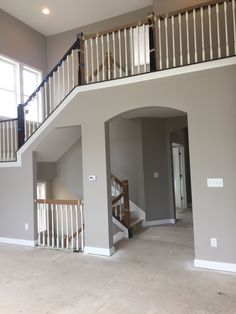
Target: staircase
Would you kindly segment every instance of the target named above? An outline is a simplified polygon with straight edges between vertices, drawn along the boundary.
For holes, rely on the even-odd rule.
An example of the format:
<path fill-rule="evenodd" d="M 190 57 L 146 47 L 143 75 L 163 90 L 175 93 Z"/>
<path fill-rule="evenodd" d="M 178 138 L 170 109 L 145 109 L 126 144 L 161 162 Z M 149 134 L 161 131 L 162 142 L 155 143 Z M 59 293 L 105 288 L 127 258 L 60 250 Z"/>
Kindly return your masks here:
<path fill-rule="evenodd" d="M 130 201 L 129 196 L 129 187 L 128 180 L 124 180 L 122 181 L 113 175 L 111 177 L 112 206 L 112 210 L 113 220 L 114 225 L 121 231 L 116 232 L 113 237 L 114 244 L 123 238 L 132 238 L 134 231 L 138 229 L 142 224 L 145 219 L 145 212 L 138 208 L 134 203 Z"/>

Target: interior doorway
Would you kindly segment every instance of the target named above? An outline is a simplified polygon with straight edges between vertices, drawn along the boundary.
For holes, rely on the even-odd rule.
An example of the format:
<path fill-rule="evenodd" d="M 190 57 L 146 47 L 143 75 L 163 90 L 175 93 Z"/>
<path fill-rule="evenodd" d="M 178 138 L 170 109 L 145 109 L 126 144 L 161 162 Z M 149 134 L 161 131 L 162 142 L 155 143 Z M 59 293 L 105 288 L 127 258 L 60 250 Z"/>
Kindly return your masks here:
<path fill-rule="evenodd" d="M 175 200 L 175 204 L 177 208 L 186 209 L 187 207 L 187 200 L 186 183 L 185 162 L 185 152 L 184 145 L 183 145 L 176 143 L 172 143 L 172 150 L 173 170 L 174 188 Z"/>

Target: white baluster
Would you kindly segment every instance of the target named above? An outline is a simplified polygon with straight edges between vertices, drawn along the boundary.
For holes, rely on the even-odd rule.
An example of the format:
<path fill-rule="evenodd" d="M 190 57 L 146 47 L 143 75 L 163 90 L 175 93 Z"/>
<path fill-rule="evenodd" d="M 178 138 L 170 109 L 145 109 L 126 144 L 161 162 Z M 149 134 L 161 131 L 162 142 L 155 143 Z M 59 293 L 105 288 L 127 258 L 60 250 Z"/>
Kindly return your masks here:
<path fill-rule="evenodd" d="M 54 206 L 52 203 L 51 208 L 51 216 L 52 226 L 51 224 L 52 232 L 52 247 L 55 247 L 55 241 L 54 226 Z"/>
<path fill-rule="evenodd" d="M 64 205 L 64 210 L 66 218 L 66 247 L 68 250 L 69 246 L 69 227 L 68 212 L 68 206 L 66 205 Z"/>
<path fill-rule="evenodd" d="M 120 73 L 120 77 L 122 77 L 122 63 L 121 48 L 121 33 L 119 29 L 118 32 L 118 37 L 119 51 L 119 61 L 120 65 L 119 63 L 120 68 L 119 75 Z"/>
<path fill-rule="evenodd" d="M 113 52 L 113 57 L 114 63 L 113 68 L 114 78 L 118 77 L 117 76 L 116 60 L 116 53 L 115 38 L 115 32 L 112 32 L 112 36 Z"/>
<path fill-rule="evenodd" d="M 125 27 L 124 31 L 124 35 L 125 49 L 125 75 L 128 76 L 128 56 L 127 41 L 127 31 Z"/>
<path fill-rule="evenodd" d="M 104 43 L 104 37 L 105 36 L 101 35 L 101 39 L 102 51 L 102 78 L 104 82 L 105 79 L 105 58 Z"/>
<path fill-rule="evenodd" d="M 88 40 L 85 40 L 85 55 L 86 63 L 85 61 L 86 65 L 86 81 L 88 85 L 89 82 L 89 69 L 88 54 Z"/>
<path fill-rule="evenodd" d="M 168 36 L 168 20 L 169 19 L 165 18 L 165 35 L 166 51 L 166 68 L 169 68 L 169 51 Z"/>
<path fill-rule="evenodd" d="M 193 13 L 193 18 L 194 34 L 194 55 L 195 63 L 199 62 L 198 61 L 198 56 L 197 41 L 197 37 L 196 22 L 196 11 L 194 8 Z"/>
<path fill-rule="evenodd" d="M 133 34 L 133 29 L 134 28 L 130 27 L 130 43 L 131 59 L 131 73 L 133 76 L 134 72 L 134 49 Z"/>
<path fill-rule="evenodd" d="M 62 61 L 62 94 L 63 92 L 62 97 L 62 99 L 64 99 L 66 95 L 65 79 L 65 61 Z M 53 107 L 54 109 L 54 106 Z"/>
<path fill-rule="evenodd" d="M 174 28 L 175 23 L 174 16 L 171 17 L 172 31 L 172 41 L 173 57 L 173 67 L 176 67 L 176 57 L 175 42 L 175 26 Z"/>
<path fill-rule="evenodd" d="M 74 57 L 75 50 L 72 50 L 71 58 L 72 58 L 71 64 L 72 68 L 72 90 L 75 86 L 75 55 Z M 59 90 L 58 88 L 58 92 L 59 94 Z"/>
<path fill-rule="evenodd" d="M 225 28 L 225 32 L 226 48 L 226 56 L 229 56 L 229 48 L 228 33 L 228 27 L 227 12 L 227 3 L 225 0 L 224 5 L 224 12 Z"/>
<path fill-rule="evenodd" d="M 63 209 L 63 205 L 60 205 L 60 210 L 61 218 L 60 216 L 61 220 L 61 248 L 64 248 L 64 220 Z"/>
<path fill-rule="evenodd" d="M 208 5 L 208 16 L 209 32 L 209 38 L 210 54 L 210 58 L 212 61 L 213 57 L 213 53 L 212 38 L 212 30 L 211 15 L 211 5 Z"/>
<path fill-rule="evenodd" d="M 107 50 L 108 66 L 108 70 L 107 68 L 108 74 L 108 80 L 112 79 L 111 78 L 111 70 L 110 55 L 110 44 L 109 37 L 109 33 L 107 33 Z"/>
<path fill-rule="evenodd" d="M 137 38 L 138 36 L 137 40 L 138 46 L 138 74 L 140 74 L 140 25 L 137 26 L 138 33 Z"/>
<path fill-rule="evenodd" d="M 42 205 L 38 204 L 37 205 L 37 224 L 38 240 L 38 245 L 41 246 L 41 236 L 40 231 L 41 221 L 40 217 L 41 219 L 41 215 L 40 211 L 41 209 L 40 206 Z"/>
<path fill-rule="evenodd" d="M 202 6 L 200 10 L 201 22 L 201 30 L 202 46 L 202 61 L 205 61 L 205 44 L 204 33 L 203 12 L 203 8 Z"/>
<path fill-rule="evenodd" d="M 96 40 L 96 58 L 97 74 L 97 82 L 101 81 L 100 80 L 100 76 L 99 65 L 99 51 L 98 47 L 99 49 L 98 39 L 98 35 L 97 33 Z"/>
<path fill-rule="evenodd" d="M 10 159 L 13 160 L 14 160 L 14 152 L 15 154 L 14 147 L 14 137 L 15 133 L 14 124 L 15 120 L 14 120 L 10 122 L 11 136 L 11 142 L 10 140 L 11 144 L 11 148 Z"/>
<path fill-rule="evenodd" d="M 9 128 L 9 124 L 6 120 L 5 124 L 6 132 L 6 160 L 10 160 L 10 137 Z"/>
<path fill-rule="evenodd" d="M 94 39 L 90 38 L 90 52 L 91 68 L 91 72 L 92 82 L 94 82 L 94 63 L 93 48 L 93 40 Z"/>
<path fill-rule="evenodd" d="M 84 226 L 83 211 L 83 206 L 80 202 L 79 205 L 80 209 L 81 221 L 81 250 L 84 251 Z"/>
<path fill-rule="evenodd" d="M 59 247 L 59 209 L 57 203 L 55 206 L 56 223 L 56 243 L 58 249 Z"/>
<path fill-rule="evenodd" d="M 47 246 L 50 246 L 50 234 L 49 219 L 49 206 L 50 206 L 49 204 L 45 204 L 46 208 L 46 215 L 47 213 L 46 220 L 46 228 L 47 232 L 46 230 L 47 234 Z"/>
<path fill-rule="evenodd" d="M 219 5 L 220 4 L 216 3 L 216 10 L 217 26 L 217 37 L 218 53 L 218 58 L 221 58 L 221 45 L 220 32 L 219 17 Z"/>
<path fill-rule="evenodd" d="M 186 19 L 186 28 L 187 44 L 187 64 L 190 64 L 190 49 L 189 34 L 189 16 L 187 11 L 186 13 L 186 17 L 185 15 Z"/>
<path fill-rule="evenodd" d="M 144 73 L 148 72 L 147 71 L 147 49 L 146 45 L 147 41 L 147 33 L 146 35 L 147 29 L 145 24 L 143 25 L 143 29 L 144 37 L 143 35 L 144 43 Z"/>
<path fill-rule="evenodd" d="M 45 232 L 46 234 L 46 228 L 45 230 L 46 226 L 45 224 L 46 216 L 46 204 L 44 204 L 46 203 L 42 204 L 43 209 L 42 213 L 43 213 L 42 217 L 43 225 L 42 223 L 43 228 L 43 232 L 42 230 L 43 236 L 43 246 L 47 245 L 46 244 L 46 236 Z"/>
<path fill-rule="evenodd" d="M 78 217 L 78 205 L 76 205 L 75 208 L 75 214 L 76 224 L 75 222 L 76 228 L 76 250 L 79 251 L 79 232 Z M 81 228 L 81 233 L 82 231 L 82 226 Z"/>
<path fill-rule="evenodd" d="M 183 51 L 182 36 L 182 24 L 181 19 L 181 15 L 180 12 L 178 16 L 179 26 L 179 34 L 180 50 L 180 64 L 182 67 L 183 63 Z"/>
<path fill-rule="evenodd" d="M 73 207 L 74 206 L 70 205 L 70 220 L 71 236 L 71 249 L 74 249 L 74 228 L 73 213 Z"/>
<path fill-rule="evenodd" d="M 162 47 L 161 32 L 161 21 L 159 17 L 158 22 L 158 26 L 159 42 L 159 65 L 161 71 L 162 69 Z"/>

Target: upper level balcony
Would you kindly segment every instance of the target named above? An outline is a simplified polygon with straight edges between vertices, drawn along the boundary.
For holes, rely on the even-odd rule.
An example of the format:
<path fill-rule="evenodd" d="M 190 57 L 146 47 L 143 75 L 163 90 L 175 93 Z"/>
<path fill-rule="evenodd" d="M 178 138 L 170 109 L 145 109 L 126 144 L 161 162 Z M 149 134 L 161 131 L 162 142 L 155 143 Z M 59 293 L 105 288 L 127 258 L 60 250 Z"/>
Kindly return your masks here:
<path fill-rule="evenodd" d="M 79 34 L 77 40 L 24 104 L 20 104 L 18 108 L 18 118 L 0 122 L 0 161 L 16 161 L 16 152 L 75 88 L 85 85 L 124 78 L 139 75 L 147 75 L 151 72 L 169 70 L 205 62 L 209 62 L 219 59 L 232 57 L 236 55 L 236 0 L 220 1 L 216 0 L 163 16 L 151 14 L 143 20 L 127 25 L 99 32 L 95 34 Z"/>

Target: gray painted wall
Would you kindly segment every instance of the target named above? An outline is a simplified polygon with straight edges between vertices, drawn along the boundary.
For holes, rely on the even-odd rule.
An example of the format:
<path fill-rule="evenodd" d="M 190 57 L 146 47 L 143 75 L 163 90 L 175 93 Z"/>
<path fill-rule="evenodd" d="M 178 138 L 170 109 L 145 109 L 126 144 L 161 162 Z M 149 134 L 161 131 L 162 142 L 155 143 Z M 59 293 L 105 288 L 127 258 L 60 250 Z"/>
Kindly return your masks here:
<path fill-rule="evenodd" d="M 15 59 L 21 62 L 36 68 L 42 71 L 44 75 L 47 74 L 46 46 L 46 37 L 41 34 L 17 19 L 0 9 L 0 53 Z"/>
<path fill-rule="evenodd" d="M 83 199 L 83 185 L 82 162 L 82 150 L 81 137 L 58 161 L 56 164 L 56 176 L 52 182 L 52 197 L 56 199 Z"/>
<path fill-rule="evenodd" d="M 35 192 L 34 188 L 36 183 L 36 155 L 29 152 L 24 155 L 24 159 L 22 167 L 0 168 L 0 198 L 1 202 L 0 211 L 0 238 L 10 238 L 24 240 L 30 240 L 32 241 L 37 238 L 35 233 L 36 211 L 34 207 Z M 25 223 L 29 223 L 29 230 L 25 232 Z"/>
<path fill-rule="evenodd" d="M 142 144 L 142 134 L 141 123 L 140 119 L 129 119 L 119 118 L 112 121 L 109 125 L 110 158 L 111 160 L 111 173 L 116 176 L 121 180 L 127 179 L 129 182 L 129 189 L 130 199 L 137 205 L 141 208 L 145 210 L 144 193 L 143 161 Z"/>

